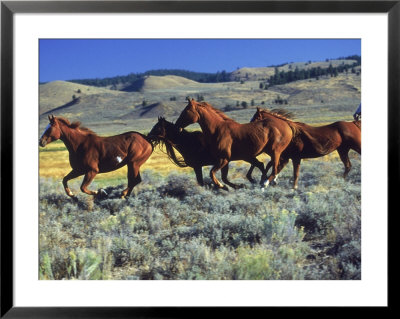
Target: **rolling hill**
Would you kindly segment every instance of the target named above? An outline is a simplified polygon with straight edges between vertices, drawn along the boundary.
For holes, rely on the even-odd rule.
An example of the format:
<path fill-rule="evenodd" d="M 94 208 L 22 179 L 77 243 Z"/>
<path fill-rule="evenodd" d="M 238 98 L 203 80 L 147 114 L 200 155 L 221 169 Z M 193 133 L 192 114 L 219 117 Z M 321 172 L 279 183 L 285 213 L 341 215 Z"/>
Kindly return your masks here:
<path fill-rule="evenodd" d="M 133 82 L 133 83 L 122 89 L 122 91 L 131 92 L 141 92 L 151 90 L 156 90 L 163 89 L 172 88 L 180 86 L 193 85 L 197 85 L 198 83 L 194 81 L 187 79 L 183 77 L 171 75 L 165 76 L 147 76 L 143 78 L 137 80 Z"/>
<path fill-rule="evenodd" d="M 104 88 L 94 87 L 70 82 L 62 81 L 53 81 L 39 86 L 39 114 L 42 114 L 70 103 L 75 99 L 77 99 L 92 95 L 105 94 L 118 95 L 123 94 L 123 92 L 115 91 Z"/>
<path fill-rule="evenodd" d="M 321 113 L 321 117 L 336 119 L 339 114 L 346 114 L 351 120 L 351 115 L 360 102 L 361 94 L 361 77 L 358 73 L 346 72 L 340 73 L 336 76 L 324 76 L 272 86 L 267 89 L 260 86 L 260 79 L 274 72 L 274 68 L 243 68 L 235 71 L 237 75 L 247 74 L 246 80 L 214 83 L 201 83 L 182 77 L 170 75 L 162 76 L 147 76 L 130 84 L 121 91 L 84 85 L 63 81 L 56 81 L 40 85 L 39 121 L 41 130 L 45 127 L 47 122 L 47 114 L 51 113 L 55 115 L 64 116 L 72 120 L 78 120 L 100 133 L 121 132 L 127 128 L 142 131 L 149 131 L 158 116 L 164 116 L 174 121 L 186 105 L 186 97 L 192 97 L 198 100 L 205 100 L 217 108 L 224 110 L 231 117 L 240 122 L 247 122 L 251 117 L 256 106 L 273 108 L 283 107 L 303 117 L 310 111 Z M 301 67 L 314 67 L 320 65 L 325 67 L 330 64 L 335 65 L 335 61 L 323 62 L 303 63 Z M 299 67 L 297 63 L 278 67 L 287 70 Z M 343 63 L 343 59 L 336 62 Z"/>

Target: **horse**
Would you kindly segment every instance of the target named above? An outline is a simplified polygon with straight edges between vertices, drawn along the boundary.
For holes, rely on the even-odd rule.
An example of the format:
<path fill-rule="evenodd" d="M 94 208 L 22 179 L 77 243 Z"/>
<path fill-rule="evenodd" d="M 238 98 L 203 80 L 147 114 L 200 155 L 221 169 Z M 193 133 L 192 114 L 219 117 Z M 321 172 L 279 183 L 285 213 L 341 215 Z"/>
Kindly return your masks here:
<path fill-rule="evenodd" d="M 153 127 L 147 137 L 152 140 L 154 145 L 161 143 L 165 146 L 168 157 L 179 167 L 190 167 L 194 169 L 197 181 L 200 186 L 204 186 L 204 183 L 202 171 L 202 167 L 205 166 L 212 165 L 215 161 L 211 155 L 209 147 L 206 142 L 204 134 L 201 131 L 189 132 L 185 130 L 180 131 L 174 123 L 168 121 L 163 117 L 159 117 L 157 122 Z M 176 148 L 182 156 L 183 160 L 176 155 L 174 148 Z M 226 175 L 228 168 L 226 165 Z"/>
<path fill-rule="evenodd" d="M 59 139 L 63 141 L 69 153 L 69 160 L 72 171 L 64 177 L 62 182 L 67 195 L 73 198 L 75 197 L 68 186 L 68 181 L 78 177 L 84 175 L 83 181 L 80 188 L 83 193 L 95 196 L 99 195 L 99 191 L 94 191 L 87 189 L 97 174 L 113 171 L 127 165 L 128 169 L 127 177 L 128 179 L 128 187 L 122 191 L 121 198 L 125 198 L 130 195 L 134 187 L 141 182 L 141 178 L 139 170 L 141 166 L 149 158 L 153 151 L 153 146 L 146 138 L 146 136 L 134 131 L 128 132 L 118 135 L 106 137 L 100 137 L 90 129 L 82 127 L 80 122 L 71 122 L 65 118 L 48 115 L 49 123 L 45 129 L 39 140 L 39 146 L 43 147 L 52 142 Z M 105 195 L 107 195 L 104 190 L 100 191 Z"/>
<path fill-rule="evenodd" d="M 187 126 L 194 123 L 199 123 L 208 145 L 210 145 L 211 154 L 215 160 L 212 168 L 210 172 L 210 176 L 215 186 L 220 188 L 227 189 L 215 176 L 215 173 L 226 166 L 230 161 L 243 160 L 259 168 L 262 173 L 261 183 L 263 184 L 267 180 L 268 183 L 276 177 L 281 152 L 289 145 L 293 134 L 291 129 L 287 122 L 277 117 L 273 117 L 259 121 L 243 124 L 237 122 L 227 116 L 221 111 L 216 109 L 210 104 L 206 102 L 197 102 L 193 99 L 188 99 L 188 104 L 181 113 L 175 124 L 181 130 Z M 255 157 L 264 152 L 271 156 L 273 170 L 271 174 L 268 178 L 263 164 Z M 240 186 L 223 180 L 225 183 L 234 188 L 238 188 Z"/>
<path fill-rule="evenodd" d="M 293 189 L 297 188 L 301 159 L 310 158 L 316 158 L 324 156 L 336 150 L 339 154 L 340 158 L 343 163 L 345 168 L 343 176 L 345 179 L 351 169 L 351 163 L 348 156 L 350 149 L 354 150 L 361 155 L 361 121 L 354 121 L 350 122 L 342 121 L 338 121 L 327 125 L 315 127 L 299 122 L 293 121 L 290 117 L 286 116 L 286 120 L 295 133 L 291 142 L 282 153 L 278 167 L 278 173 L 284 168 L 290 159 L 292 159 L 294 180 L 293 181 Z M 263 120 L 271 116 L 272 111 L 264 109 L 258 108 L 251 121 L 252 122 Z M 251 166 L 247 174 L 250 176 L 255 166 Z M 266 167 L 267 172 L 273 164 L 269 162 Z"/>

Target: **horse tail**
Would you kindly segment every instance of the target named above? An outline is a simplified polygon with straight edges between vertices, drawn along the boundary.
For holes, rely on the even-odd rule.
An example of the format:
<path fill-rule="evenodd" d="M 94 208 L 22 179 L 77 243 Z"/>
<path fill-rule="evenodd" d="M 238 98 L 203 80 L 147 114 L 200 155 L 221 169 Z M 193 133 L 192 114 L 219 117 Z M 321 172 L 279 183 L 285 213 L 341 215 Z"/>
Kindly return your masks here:
<path fill-rule="evenodd" d="M 187 167 L 189 167 L 188 166 L 183 158 L 178 158 L 176 154 L 173 146 L 172 143 L 169 142 L 165 140 L 163 140 L 163 144 L 165 145 L 166 151 L 168 157 L 173 163 L 182 168 Z"/>

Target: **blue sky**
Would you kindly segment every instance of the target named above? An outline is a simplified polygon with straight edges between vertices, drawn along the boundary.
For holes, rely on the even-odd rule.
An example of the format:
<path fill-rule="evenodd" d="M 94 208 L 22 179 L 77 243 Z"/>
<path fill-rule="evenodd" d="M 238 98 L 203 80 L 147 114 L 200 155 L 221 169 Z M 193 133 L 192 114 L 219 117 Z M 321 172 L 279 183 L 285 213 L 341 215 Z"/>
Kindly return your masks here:
<path fill-rule="evenodd" d="M 39 43 L 39 63 L 40 82 L 47 82 L 57 80 L 66 80 L 90 78 L 100 78 L 139 73 L 154 69 L 181 69 L 200 72 L 215 72 L 224 70 L 229 72 L 241 67 L 258 67 L 274 65 L 290 62 L 322 61 L 328 58 L 335 58 L 357 54 L 361 56 L 361 39 L 287 39 L 283 40 L 251 39 L 145 39 L 41 39 Z"/>

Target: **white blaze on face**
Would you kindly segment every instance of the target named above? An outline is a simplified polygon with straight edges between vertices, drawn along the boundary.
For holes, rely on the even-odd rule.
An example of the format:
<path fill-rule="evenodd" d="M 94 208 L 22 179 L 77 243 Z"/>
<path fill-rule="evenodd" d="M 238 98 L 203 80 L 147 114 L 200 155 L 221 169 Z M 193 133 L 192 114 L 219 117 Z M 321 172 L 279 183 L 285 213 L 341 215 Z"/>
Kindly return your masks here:
<path fill-rule="evenodd" d="M 123 162 L 122 161 L 122 158 L 119 156 L 117 156 L 116 159 L 118 162 L 119 163 Z"/>
<path fill-rule="evenodd" d="M 42 138 L 48 129 L 50 128 L 51 124 L 49 123 L 44 130 L 40 138 Z"/>

